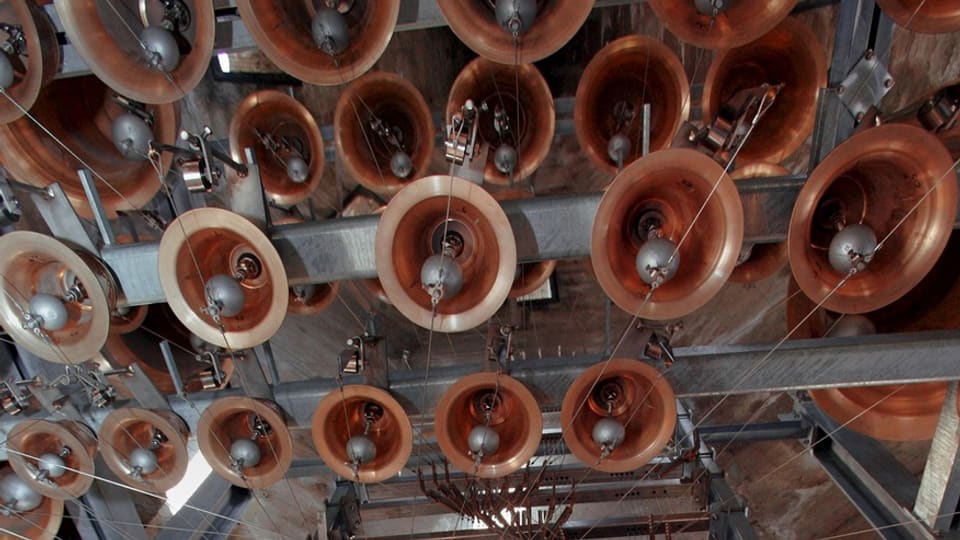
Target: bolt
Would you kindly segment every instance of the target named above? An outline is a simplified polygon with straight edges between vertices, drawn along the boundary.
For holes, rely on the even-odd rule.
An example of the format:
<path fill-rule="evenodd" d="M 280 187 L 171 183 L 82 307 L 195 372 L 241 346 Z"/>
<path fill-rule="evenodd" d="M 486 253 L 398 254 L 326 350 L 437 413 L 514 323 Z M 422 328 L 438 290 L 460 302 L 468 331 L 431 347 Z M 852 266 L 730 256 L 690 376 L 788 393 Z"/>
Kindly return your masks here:
<path fill-rule="evenodd" d="M 856 116 L 856 121 L 859 122 L 864 118 L 864 112 L 858 112 Z"/>
<path fill-rule="evenodd" d="M 865 59 L 869 61 L 873 59 L 874 57 L 874 51 L 872 50 L 867 50 L 865 54 Z"/>
<path fill-rule="evenodd" d="M 844 94 L 846 90 L 845 86 L 841 85 L 837 87 L 836 92 L 838 96 Z"/>
<path fill-rule="evenodd" d="M 886 88 L 890 88 L 893 86 L 894 82 L 892 78 L 887 78 L 889 79 L 884 80 L 884 87 Z"/>

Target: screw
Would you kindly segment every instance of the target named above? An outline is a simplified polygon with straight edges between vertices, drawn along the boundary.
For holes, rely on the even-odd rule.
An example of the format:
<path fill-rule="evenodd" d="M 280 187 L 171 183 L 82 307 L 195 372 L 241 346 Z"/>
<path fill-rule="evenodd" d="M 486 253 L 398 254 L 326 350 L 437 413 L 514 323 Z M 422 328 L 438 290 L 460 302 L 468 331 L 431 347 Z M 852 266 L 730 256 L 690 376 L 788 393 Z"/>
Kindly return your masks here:
<path fill-rule="evenodd" d="M 868 61 L 873 59 L 874 57 L 874 51 L 872 50 L 867 50 L 865 54 L 865 59 L 868 60 Z"/>
<path fill-rule="evenodd" d="M 884 87 L 889 89 L 890 88 L 893 86 L 894 82 L 892 78 L 889 78 L 884 81 Z"/>

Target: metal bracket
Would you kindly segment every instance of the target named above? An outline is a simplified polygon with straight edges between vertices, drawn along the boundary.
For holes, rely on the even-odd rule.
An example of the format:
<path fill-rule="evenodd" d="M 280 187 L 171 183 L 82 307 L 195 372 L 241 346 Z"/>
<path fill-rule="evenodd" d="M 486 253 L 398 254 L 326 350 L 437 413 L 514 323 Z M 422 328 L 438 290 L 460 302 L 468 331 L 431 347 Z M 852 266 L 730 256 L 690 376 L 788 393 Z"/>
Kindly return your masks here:
<path fill-rule="evenodd" d="M 879 104 L 882 99 L 894 86 L 895 82 L 882 61 L 872 50 L 867 50 L 864 55 L 853 68 L 837 88 L 836 91 L 841 101 L 859 123 L 870 108 Z"/>
<path fill-rule="evenodd" d="M 326 523 L 328 524 L 327 537 L 332 540 L 348 540 L 363 537 L 362 524 L 357 496 L 354 483 L 350 482 L 338 482 L 337 486 L 326 507 Z"/>
<path fill-rule="evenodd" d="M 59 239 L 68 241 L 92 253 L 100 253 L 97 248 L 61 187 L 58 183 L 52 183 L 41 193 L 31 193 L 31 198 L 50 230 L 53 236 Z"/>
<path fill-rule="evenodd" d="M 0 227 L 7 227 L 18 221 L 22 215 L 21 204 L 15 195 L 6 169 L 0 166 Z"/>

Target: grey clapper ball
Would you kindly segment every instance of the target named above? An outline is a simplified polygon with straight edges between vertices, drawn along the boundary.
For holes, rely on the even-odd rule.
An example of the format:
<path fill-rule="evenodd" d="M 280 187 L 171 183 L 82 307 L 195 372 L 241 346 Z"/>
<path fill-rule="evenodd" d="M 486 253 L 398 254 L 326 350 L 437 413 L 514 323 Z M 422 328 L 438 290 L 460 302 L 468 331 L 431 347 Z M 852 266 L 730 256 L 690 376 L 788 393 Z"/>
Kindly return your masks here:
<path fill-rule="evenodd" d="M 494 156 L 494 162 L 497 170 L 506 175 L 512 174 L 516 169 L 518 162 L 518 155 L 516 150 L 510 144 L 502 144 L 496 148 Z"/>
<path fill-rule="evenodd" d="M 350 437 L 346 444 L 346 451 L 349 462 L 353 464 L 362 464 L 371 462 L 376 458 L 377 450 L 373 441 L 366 435 L 361 434 Z"/>
<path fill-rule="evenodd" d="M 157 456 L 155 452 L 148 449 L 140 448 L 136 448 L 131 451 L 129 458 L 130 466 L 139 470 L 140 474 L 145 475 L 151 474 L 157 470 L 159 465 Z"/>
<path fill-rule="evenodd" d="M 15 512 L 28 512 L 39 507 L 43 500 L 42 496 L 34 490 L 24 481 L 15 474 L 9 474 L 0 479 L 0 498 L 5 506 L 11 507 Z"/>
<path fill-rule="evenodd" d="M 537 0 L 497 0 L 495 8 L 496 17 L 498 22 L 503 29 L 512 34 L 526 34 L 532 27 L 537 14 Z"/>
<path fill-rule="evenodd" d="M 151 25 L 142 30 L 139 36 L 145 50 L 145 54 L 152 67 L 168 73 L 172 72 L 180 65 L 181 55 L 175 38 L 171 32 L 159 26 Z"/>
<path fill-rule="evenodd" d="M 61 299 L 53 295 L 42 293 L 38 293 L 32 297 L 28 305 L 28 309 L 30 313 L 40 318 L 41 327 L 48 331 L 55 331 L 63 329 L 67 325 L 69 318 L 66 307 Z"/>
<path fill-rule="evenodd" d="M 0 52 L 0 88 L 7 89 L 13 85 L 15 78 L 15 71 L 12 62 L 7 54 L 1 51 Z"/>
<path fill-rule="evenodd" d="M 293 182 L 299 184 L 305 183 L 309 178 L 309 164 L 302 158 L 298 156 L 293 156 L 288 159 L 286 163 L 286 172 L 289 179 Z"/>
<path fill-rule="evenodd" d="M 259 446 L 255 441 L 245 438 L 235 440 L 231 445 L 230 452 L 231 459 L 240 464 L 241 468 L 252 468 L 259 464 L 261 457 L 261 452 Z"/>
<path fill-rule="evenodd" d="M 111 139 L 116 148 L 125 159 L 142 161 L 147 159 L 150 148 L 150 143 L 153 139 L 153 134 L 150 128 L 142 118 L 131 113 L 124 113 L 114 119 L 111 125 Z"/>
<path fill-rule="evenodd" d="M 343 53 L 349 46 L 349 30 L 346 18 L 335 9 L 327 7 L 320 7 L 312 19 L 311 32 L 315 44 L 329 54 L 337 55 Z"/>
<path fill-rule="evenodd" d="M 421 269 L 421 282 L 425 288 L 431 288 L 441 283 L 443 286 L 443 298 L 448 299 L 454 297 L 462 290 L 463 284 L 463 276 L 462 271 L 457 263 L 450 256 L 435 254 L 428 258 L 424 263 Z"/>
<path fill-rule="evenodd" d="M 413 171 L 413 165 L 410 157 L 405 152 L 397 151 L 391 156 L 390 167 L 392 174 L 398 178 L 404 179 L 409 177 Z"/>
<path fill-rule="evenodd" d="M 244 306 L 245 300 L 244 292 L 238 281 L 230 276 L 222 274 L 218 274 L 211 277 L 206 283 L 205 290 L 208 301 L 217 305 L 220 309 L 220 315 L 228 317 L 233 317 L 239 314 L 242 310 Z"/>
<path fill-rule="evenodd" d="M 598 445 L 612 450 L 618 446 L 623 442 L 625 435 L 625 428 L 619 421 L 606 417 L 599 420 L 594 426 L 592 433 L 593 441 Z"/>
<path fill-rule="evenodd" d="M 468 446 L 471 452 L 475 455 L 482 455 L 486 456 L 496 452 L 499 448 L 500 440 L 498 433 L 488 426 L 484 425 L 478 425 L 471 430 L 468 435 Z"/>
<path fill-rule="evenodd" d="M 877 246 L 877 238 L 872 229 L 865 225 L 859 224 L 854 224 L 845 227 L 835 235 L 831 241 L 828 252 L 828 258 L 831 266 L 839 273 L 848 274 L 855 265 L 858 272 L 866 269 L 866 262 L 861 260 L 855 264 L 850 254 L 856 254 L 866 257 L 872 256 Z"/>
<path fill-rule="evenodd" d="M 636 264 L 637 270 L 642 280 L 650 286 L 657 278 L 652 274 L 651 269 L 663 269 L 662 277 L 663 281 L 667 281 L 675 275 L 679 267 L 679 253 L 670 260 L 677 246 L 673 242 L 664 238 L 654 237 L 647 240 L 639 249 L 636 258 Z"/>
<path fill-rule="evenodd" d="M 46 471 L 46 476 L 50 478 L 58 478 L 64 475 L 66 471 L 64 459 L 58 455 L 50 453 L 46 453 L 38 457 L 37 468 L 41 471 Z"/>
<path fill-rule="evenodd" d="M 695 9 L 696 9 L 698 13 L 708 16 L 713 16 L 722 12 L 726 9 L 729 2 L 728 0 L 694 0 Z"/>
<path fill-rule="evenodd" d="M 614 163 L 620 164 L 625 163 L 629 155 L 631 145 L 629 138 L 622 134 L 619 133 L 610 138 L 607 146 L 608 156 Z"/>

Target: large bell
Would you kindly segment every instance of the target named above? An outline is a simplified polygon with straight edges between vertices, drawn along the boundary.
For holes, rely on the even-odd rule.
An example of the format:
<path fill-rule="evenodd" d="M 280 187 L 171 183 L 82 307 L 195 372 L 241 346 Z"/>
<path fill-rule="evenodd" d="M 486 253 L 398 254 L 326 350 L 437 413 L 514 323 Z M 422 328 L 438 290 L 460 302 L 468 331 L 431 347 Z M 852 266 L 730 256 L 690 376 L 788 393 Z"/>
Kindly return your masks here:
<path fill-rule="evenodd" d="M 641 35 L 630 35 L 613 41 L 598 52 L 588 64 L 578 85 L 574 109 L 574 120 L 577 136 L 584 151 L 599 168 L 613 174 L 642 155 L 643 121 L 643 105 L 647 103 L 651 104 L 649 150 L 656 151 L 669 146 L 682 121 L 687 118 L 690 106 L 689 83 L 682 64 L 673 52 L 659 41 Z"/>
<path fill-rule="evenodd" d="M 787 263 L 787 242 L 743 244 L 737 264 L 729 278 L 732 283 L 750 284 L 765 279 L 779 272 Z M 778 165 L 764 162 L 754 162 L 737 168 L 731 175 L 734 181 L 755 178 L 786 176 L 790 174 L 788 170 Z M 758 194 L 747 194 L 742 200 L 744 207 L 744 218 L 748 228 L 752 225 L 765 228 L 766 213 Z"/>
<path fill-rule="evenodd" d="M 616 358 L 592 366 L 577 377 L 565 394 L 561 409 L 561 423 L 564 440 L 573 454 L 585 464 L 603 472 L 618 473 L 633 471 L 648 463 L 660 453 L 673 436 L 676 420 L 676 398 L 668 382 L 658 370 L 642 361 Z"/>
<path fill-rule="evenodd" d="M 92 358 L 104 344 L 108 336 L 111 313 L 117 297 L 117 286 L 108 269 L 99 259 L 82 250 L 75 250 L 50 236 L 28 231 L 17 231 L 0 236 L 0 275 L 3 279 L 3 292 L 0 296 L 0 316 L 3 326 L 14 340 L 31 353 L 48 361 L 65 364 L 83 363 Z"/>
<path fill-rule="evenodd" d="M 426 175 L 433 155 L 435 132 L 430 110 L 422 95 L 409 81 L 393 73 L 375 72 L 366 75 L 351 83 L 340 95 L 334 116 L 334 130 L 338 156 L 349 175 L 365 187 L 375 192 L 391 195 L 413 180 Z"/>
<path fill-rule="evenodd" d="M 230 149 L 233 159 L 239 162 L 245 162 L 245 149 L 250 148 L 256 155 L 262 187 L 269 202 L 281 206 L 292 206 L 308 198 L 320 182 L 324 168 L 324 147 L 319 127 L 308 109 L 289 95 L 275 90 L 261 90 L 247 96 L 241 103 L 232 117 L 229 130 Z"/>
<path fill-rule="evenodd" d="M 244 22 L 260 49 L 275 64 L 287 73 L 307 83 L 321 85 L 340 85 L 352 80 L 367 72 L 381 56 L 391 39 L 399 14 L 400 0 L 376 0 L 337 2 L 335 8 L 325 7 L 322 2 L 307 0 L 292 0 L 280 3 L 255 0 L 237 0 L 237 7 Z"/>
<path fill-rule="evenodd" d="M 877 0 L 877 3 L 886 15 L 893 19 L 897 24 L 915 32 L 928 33 L 948 33 L 960 30 L 960 5 L 950 0 Z"/>
<path fill-rule="evenodd" d="M 530 263 L 522 263 L 517 266 L 514 280 L 508 298 L 520 298 L 528 295 L 538 290 L 551 277 L 557 266 L 557 260 L 547 260 Z M 534 195 L 530 191 L 521 189 L 509 189 L 496 191 L 491 193 L 495 200 L 501 201 L 532 198 Z"/>
<path fill-rule="evenodd" d="M 187 444 L 190 429 L 181 418 L 171 411 L 125 407 L 116 409 L 105 418 L 99 429 L 100 453 L 107 465 L 122 481 L 136 488 L 156 493 L 163 493 L 177 485 L 185 475 L 189 459 Z"/>
<path fill-rule="evenodd" d="M 702 102 L 704 122 L 712 121 L 722 109 L 723 105 L 740 91 L 766 84 L 783 86 L 769 110 L 757 124 L 737 156 L 742 161 L 764 161 L 778 163 L 794 152 L 807 138 L 813 130 L 817 101 L 820 89 L 826 86 L 826 54 L 816 35 L 805 24 L 793 19 L 786 19 L 773 29 L 749 44 L 716 53 L 708 70 L 705 81 Z"/>
<path fill-rule="evenodd" d="M 517 257 L 515 240 L 507 217 L 495 199 L 479 186 L 463 179 L 438 174 L 415 181 L 395 195 L 383 213 L 377 229 L 375 243 L 377 272 L 384 290 L 393 305 L 410 320 L 422 327 L 442 332 L 458 332 L 476 327 L 492 316 L 508 297 L 515 276 Z"/>
<path fill-rule="evenodd" d="M 793 274 L 803 292 L 819 304 L 854 267 L 857 272 L 824 302 L 824 308 L 843 313 L 864 313 L 890 304 L 919 283 L 943 251 L 955 221 L 957 205 L 957 178 L 949 154 L 935 136 L 919 128 L 900 124 L 890 124 L 866 130 L 842 143 L 819 164 L 800 191 L 792 213 L 788 235 L 789 260 Z M 900 224 L 899 228 L 885 241 L 882 249 L 874 253 L 877 242 L 887 237 Z M 923 197 L 927 197 L 908 218 L 908 213 Z"/>
<path fill-rule="evenodd" d="M 483 57 L 502 64 L 531 63 L 550 56 L 570 40 L 583 24 L 593 7 L 594 0 L 555 0 L 547 2 L 535 0 L 439 0 L 438 5 L 451 30 L 472 50 Z"/>
<path fill-rule="evenodd" d="M 554 103 L 549 87 L 538 69 L 532 64 L 508 65 L 495 63 L 481 57 L 473 60 L 459 73 L 449 92 L 445 116 L 448 120 L 461 111 L 467 101 L 471 100 L 479 110 L 478 142 L 490 146 L 483 179 L 491 183 L 506 185 L 525 179 L 540 166 L 549 152 L 554 137 L 555 123 Z"/>
<path fill-rule="evenodd" d="M 161 352 L 160 343 L 164 340 L 169 341 L 176 366 L 186 392 L 194 392 L 213 389 L 229 381 L 233 371 L 233 364 L 230 356 L 222 356 L 219 363 L 224 380 L 216 381 L 212 366 L 198 358 L 209 346 L 191 334 L 176 317 L 167 304 L 153 304 L 145 311 L 143 319 L 135 330 L 124 333 L 113 333 L 107 339 L 105 348 L 111 360 L 121 367 L 137 365 L 163 394 L 174 394 L 176 390 Z"/>
<path fill-rule="evenodd" d="M 28 538 L 34 540 L 56 540 L 60 538 L 58 535 L 64 512 L 64 501 L 43 496 L 15 474 L 8 464 L 3 464 L 0 468 L 0 503 L 11 511 L 0 513 L 0 529 L 17 538 Z"/>
<path fill-rule="evenodd" d="M 160 242 L 158 254 L 160 282 L 168 302 L 179 320 L 193 333 L 205 341 L 226 349 L 236 350 L 253 347 L 269 339 L 279 328 L 287 308 L 289 291 L 284 267 L 276 250 L 266 235 L 244 217 L 222 209 L 202 208 L 183 213 L 167 227 Z"/>
<path fill-rule="evenodd" d="M 341 391 L 330 392 L 318 404 L 312 419 L 312 434 L 315 448 L 322 459 L 333 471 L 343 478 L 363 483 L 381 482 L 397 474 L 406 464 L 412 452 L 413 436 L 411 423 L 402 406 L 387 391 L 367 385 L 344 385 Z"/>
<path fill-rule="evenodd" d="M 251 489 L 264 489 L 283 479 L 292 462 L 293 452 L 293 440 L 282 411 L 275 403 L 239 396 L 220 398 L 211 403 L 201 416 L 197 425 L 198 444 L 204 457 L 216 473 L 236 486 Z"/>
<path fill-rule="evenodd" d="M 760 37 L 786 18 L 798 0 L 649 0 L 650 6 L 664 26 L 680 39 L 695 46 L 708 49 L 727 49 L 743 45 Z"/>
<path fill-rule="evenodd" d="M 109 217 L 116 217 L 116 210 L 135 210 L 150 201 L 162 185 L 157 171 L 144 155 L 134 155 L 126 159 L 112 140 L 113 123 L 129 113 L 113 99 L 113 93 L 96 78 L 88 76 L 54 80 L 42 90 L 31 112 L 39 122 L 109 183 L 97 179 L 96 184 L 102 203 Z M 74 207 L 82 217 L 92 218 L 92 213 L 76 171 L 86 166 L 61 147 L 43 129 L 26 117 L 0 126 L 0 159 L 14 179 L 42 187 L 58 181 Z M 174 144 L 177 131 L 177 114 L 175 104 L 145 106 L 145 114 L 152 116 L 152 134 L 157 143 Z M 165 174 L 171 163 L 170 153 L 164 153 L 160 160 L 160 171 Z"/>
<path fill-rule="evenodd" d="M 208 67 L 214 46 L 215 16 L 213 5 L 208 1 L 180 0 L 176 2 L 145 2 L 141 0 L 56 0 L 55 5 L 69 41 L 94 74 L 117 92 L 143 103 L 171 103 L 185 97 L 200 81 Z"/>
<path fill-rule="evenodd" d="M 502 477 L 519 469 L 534 455 L 540 443 L 543 426 L 542 415 L 536 398 L 523 384 L 508 375 L 491 372 L 484 372 L 463 377 L 450 386 L 435 407 L 435 427 L 437 442 L 446 459 L 458 469 L 481 478 L 493 478 Z"/>
<path fill-rule="evenodd" d="M 8 42 L 12 41 L 13 50 L 0 52 L 0 89 L 4 90 L 8 97 L 0 97 L 0 124 L 11 122 L 21 117 L 23 113 L 17 105 L 28 110 L 32 107 L 38 96 L 42 87 L 51 82 L 59 69 L 61 61 L 61 50 L 57 39 L 55 26 L 39 5 L 29 0 L 10 0 L 0 4 L 0 22 L 13 26 L 19 26 L 24 40 L 11 40 L 12 36 L 8 35 Z"/>
<path fill-rule="evenodd" d="M 94 460 L 97 450 L 97 441 L 92 431 L 85 425 L 72 421 L 24 420 L 15 425 L 8 435 L 9 461 L 18 476 L 33 490 L 44 496 L 60 500 L 81 497 L 91 488 L 94 478 Z"/>
<path fill-rule="evenodd" d="M 623 310 L 646 319 L 663 320 L 681 317 L 701 307 L 719 291 L 733 270 L 740 252 L 743 238 L 743 215 L 740 197 L 732 180 L 717 163 L 701 153 L 686 149 L 669 149 L 653 153 L 636 161 L 619 174 L 605 192 L 598 207 L 591 234 L 591 258 L 594 271 L 603 290 Z M 693 227 L 677 251 L 677 244 L 692 223 Z M 695 217 L 706 201 L 706 206 L 694 223 Z M 652 289 L 650 299 L 643 302 Z"/>

